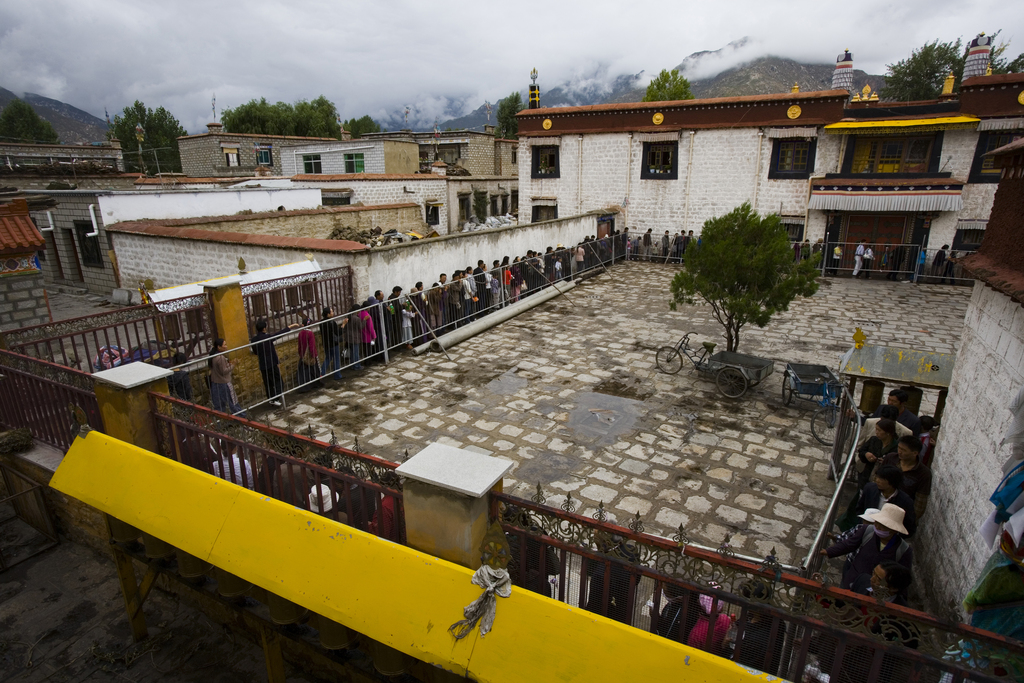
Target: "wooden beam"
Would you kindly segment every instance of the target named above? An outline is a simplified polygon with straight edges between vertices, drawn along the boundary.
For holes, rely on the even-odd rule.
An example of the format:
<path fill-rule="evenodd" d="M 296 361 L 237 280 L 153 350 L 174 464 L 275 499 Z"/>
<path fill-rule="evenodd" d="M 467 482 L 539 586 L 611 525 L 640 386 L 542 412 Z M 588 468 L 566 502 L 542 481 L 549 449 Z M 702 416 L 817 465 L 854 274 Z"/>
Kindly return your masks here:
<path fill-rule="evenodd" d="M 136 582 L 133 560 L 117 546 L 112 544 L 111 550 L 133 638 L 134 642 L 140 642 L 148 638 L 148 629 L 144 614 L 141 609 L 141 600 L 138 600 L 139 591 Z M 152 571 L 154 577 L 149 580 L 150 588 L 155 580 L 155 573 L 151 567 L 146 576 L 147 580 Z"/>
<path fill-rule="evenodd" d="M 286 679 L 280 639 L 277 633 L 264 625 L 261 629 L 261 637 L 268 678 L 268 683 L 285 683 Z"/>

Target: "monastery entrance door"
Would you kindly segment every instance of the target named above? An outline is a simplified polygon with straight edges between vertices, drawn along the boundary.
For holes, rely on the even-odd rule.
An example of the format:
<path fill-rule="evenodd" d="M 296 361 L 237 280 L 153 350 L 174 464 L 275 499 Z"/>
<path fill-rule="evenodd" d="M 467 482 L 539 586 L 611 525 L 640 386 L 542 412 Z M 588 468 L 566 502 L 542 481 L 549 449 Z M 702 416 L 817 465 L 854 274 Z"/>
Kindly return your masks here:
<path fill-rule="evenodd" d="M 868 244 L 878 247 L 884 245 L 895 245 L 905 243 L 905 237 L 907 222 L 907 216 L 899 215 L 888 215 L 865 214 L 861 215 L 851 215 L 848 220 L 846 243 L 859 243 L 862 239 L 867 240 Z"/>

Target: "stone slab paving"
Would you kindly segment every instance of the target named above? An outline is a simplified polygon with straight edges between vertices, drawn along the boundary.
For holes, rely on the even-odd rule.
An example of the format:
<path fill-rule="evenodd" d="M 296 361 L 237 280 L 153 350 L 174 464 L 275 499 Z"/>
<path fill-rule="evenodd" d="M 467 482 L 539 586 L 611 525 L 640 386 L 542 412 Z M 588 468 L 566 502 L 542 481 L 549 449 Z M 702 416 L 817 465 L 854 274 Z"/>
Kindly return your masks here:
<path fill-rule="evenodd" d="M 706 306 L 688 306 L 669 311 L 669 285 L 676 267 L 632 262 L 585 282 L 571 292 L 449 350 L 451 361 L 439 354 L 404 356 L 347 377 L 319 393 L 294 396 L 288 410 L 262 416 L 272 424 L 329 439 L 332 430 L 341 443 L 395 461 L 435 441 L 513 460 L 515 465 L 505 480 L 506 490 L 528 498 L 540 482 L 551 505 L 560 505 L 570 492 L 582 514 L 592 515 L 602 502 L 611 520 L 624 525 L 638 513 L 647 531 L 670 537 L 681 524 L 692 540 L 716 547 L 727 537 L 735 551 L 762 557 L 775 547 L 781 561 L 800 565 L 835 487 L 827 478 L 827 452 L 809 433 L 810 404 L 783 407 L 780 392 L 785 361 L 835 366 L 859 326 L 873 343 L 943 352 L 956 351 L 971 288 L 902 284 L 884 281 L 826 280 L 815 297 L 798 301 L 765 328 L 744 330 L 740 351 L 773 359 L 777 371 L 738 400 L 725 399 L 711 382 L 685 367 L 677 376 L 656 370 L 654 351 L 692 330 L 695 341 L 725 342 Z"/>

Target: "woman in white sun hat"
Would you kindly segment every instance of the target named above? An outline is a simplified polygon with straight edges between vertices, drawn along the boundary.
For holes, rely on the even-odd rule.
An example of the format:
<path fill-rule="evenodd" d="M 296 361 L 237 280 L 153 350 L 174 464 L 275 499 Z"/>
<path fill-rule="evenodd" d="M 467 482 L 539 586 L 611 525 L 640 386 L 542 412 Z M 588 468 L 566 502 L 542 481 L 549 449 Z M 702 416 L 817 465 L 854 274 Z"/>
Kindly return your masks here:
<path fill-rule="evenodd" d="M 849 556 L 844 566 L 840 588 L 849 589 L 862 574 L 870 575 L 876 566 L 884 560 L 894 560 L 908 569 L 912 568 L 913 550 L 902 537 L 908 532 L 903 523 L 904 509 L 887 502 L 878 512 L 867 511 L 860 517 L 867 522 L 846 533 L 832 546 L 819 552 L 830 558 L 842 556 Z"/>

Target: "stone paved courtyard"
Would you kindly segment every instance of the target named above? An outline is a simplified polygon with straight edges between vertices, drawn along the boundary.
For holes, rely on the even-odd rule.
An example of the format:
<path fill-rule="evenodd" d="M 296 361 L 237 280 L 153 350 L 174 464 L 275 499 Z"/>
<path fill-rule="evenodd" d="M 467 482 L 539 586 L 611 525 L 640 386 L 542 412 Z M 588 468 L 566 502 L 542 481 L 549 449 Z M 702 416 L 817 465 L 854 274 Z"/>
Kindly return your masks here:
<path fill-rule="evenodd" d="M 717 547 L 728 534 L 735 551 L 762 557 L 775 546 L 781 561 L 800 565 L 835 487 L 827 478 L 827 452 L 809 432 L 811 404 L 782 406 L 780 392 L 785 362 L 822 363 L 835 368 L 857 326 L 867 334 L 869 343 L 941 352 L 956 351 L 971 288 L 828 279 L 813 298 L 800 300 L 764 329 L 744 329 L 739 351 L 774 359 L 776 372 L 737 401 L 724 398 L 712 383 L 685 367 L 677 376 L 660 373 L 654 363 L 655 350 L 692 330 L 695 341 L 725 342 L 707 307 L 687 306 L 670 312 L 667 292 L 676 267 L 631 262 L 581 284 L 565 297 L 559 297 L 449 350 L 451 362 L 443 354 L 402 355 L 387 365 L 348 374 L 319 393 L 293 396 L 287 410 L 258 416 L 274 425 L 329 439 L 332 430 L 342 445 L 352 446 L 357 436 L 360 450 L 396 461 L 436 441 L 514 461 L 505 490 L 529 498 L 540 482 L 550 505 L 560 505 L 569 491 L 579 503 L 577 511 L 591 516 L 602 501 L 610 519 L 624 525 L 638 511 L 648 532 L 670 537 L 681 523 L 693 541 Z"/>

